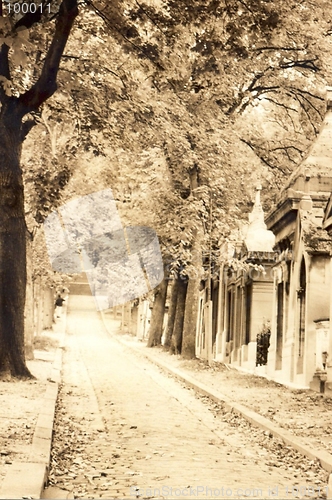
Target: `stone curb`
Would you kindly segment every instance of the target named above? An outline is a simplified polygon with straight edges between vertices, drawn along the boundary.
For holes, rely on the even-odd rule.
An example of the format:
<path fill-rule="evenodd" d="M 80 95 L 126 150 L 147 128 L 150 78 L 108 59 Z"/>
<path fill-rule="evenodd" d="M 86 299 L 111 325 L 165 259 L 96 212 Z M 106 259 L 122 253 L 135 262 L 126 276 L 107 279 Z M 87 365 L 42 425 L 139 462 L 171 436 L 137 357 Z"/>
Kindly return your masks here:
<path fill-rule="evenodd" d="M 56 350 L 54 359 L 51 369 L 51 374 L 47 382 L 46 389 L 33 436 L 28 462 L 14 462 L 4 478 L 0 491 L 0 500 L 4 499 L 8 500 L 25 499 L 40 499 L 47 481 L 49 467 L 55 411 L 59 385 L 61 381 L 61 373 L 64 343 L 66 331 L 66 313 L 65 311 L 63 322 L 63 332 L 60 338 L 59 346 Z"/>
<path fill-rule="evenodd" d="M 130 349 L 142 355 L 156 365 L 185 383 L 199 393 L 210 398 L 217 403 L 222 403 L 227 410 L 242 416 L 253 425 L 261 429 L 270 433 L 275 437 L 281 439 L 283 442 L 311 460 L 318 460 L 322 468 L 331 474 L 332 472 L 332 455 L 324 450 L 314 450 L 300 439 L 290 433 L 286 430 L 273 423 L 269 420 L 241 404 L 234 402 L 229 398 L 221 393 L 209 387 L 178 369 L 169 366 L 162 361 L 154 358 L 153 354 L 142 351 L 134 346 L 129 345 L 118 336 L 109 330 L 104 319 L 104 315 L 101 310 L 101 315 L 105 328 L 112 337 L 120 343 Z"/>

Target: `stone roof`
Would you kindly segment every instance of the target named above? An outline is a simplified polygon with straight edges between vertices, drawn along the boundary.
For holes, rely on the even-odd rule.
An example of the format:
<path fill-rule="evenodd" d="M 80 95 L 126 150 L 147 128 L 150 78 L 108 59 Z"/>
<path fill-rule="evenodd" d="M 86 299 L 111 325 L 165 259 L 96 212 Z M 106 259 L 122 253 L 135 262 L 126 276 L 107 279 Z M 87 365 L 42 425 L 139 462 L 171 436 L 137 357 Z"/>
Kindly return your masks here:
<path fill-rule="evenodd" d="M 325 116 L 320 132 L 313 144 L 309 150 L 307 155 L 298 168 L 294 171 L 289 180 L 286 187 L 290 187 L 296 183 L 296 178 L 302 174 L 314 177 L 321 176 L 328 177 L 332 177 L 332 109 L 328 109 Z"/>
<path fill-rule="evenodd" d="M 311 198 L 313 207 L 321 209 L 325 208 L 332 189 L 332 87 L 327 87 L 327 111 L 319 134 L 310 148 L 306 157 L 294 171 L 285 185 L 282 190 L 274 208 L 269 213 L 266 219 L 268 227 L 274 231 L 278 240 L 281 229 L 285 235 L 287 231 L 286 226 L 295 222 L 297 210 L 303 209 L 303 202 L 304 198 Z"/>
<path fill-rule="evenodd" d="M 311 194 L 316 193 L 330 193 L 332 190 L 332 87 L 327 87 L 327 109 L 323 123 L 322 123 L 320 132 L 314 141 L 306 156 L 302 161 L 299 166 L 295 169 L 282 189 L 278 200 L 277 205 L 288 196 L 289 190 L 294 195 L 301 192 L 306 192 Z"/>
<path fill-rule="evenodd" d="M 328 253 L 332 251 L 332 238 L 322 226 L 324 212 L 321 208 L 317 209 L 314 208 L 309 211 L 299 209 L 300 221 L 303 233 L 303 239 L 306 251 L 309 253 Z"/>

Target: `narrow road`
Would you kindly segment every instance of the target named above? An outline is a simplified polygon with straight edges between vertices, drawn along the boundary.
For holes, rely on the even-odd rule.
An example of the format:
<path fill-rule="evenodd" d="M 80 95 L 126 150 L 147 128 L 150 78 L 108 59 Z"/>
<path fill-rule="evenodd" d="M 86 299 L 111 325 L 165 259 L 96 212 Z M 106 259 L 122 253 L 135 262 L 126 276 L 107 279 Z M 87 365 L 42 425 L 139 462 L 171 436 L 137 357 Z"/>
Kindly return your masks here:
<path fill-rule="evenodd" d="M 180 499 L 185 498 L 315 498 L 324 497 L 324 491 L 320 494 L 312 483 L 298 471 L 269 466 L 264 449 L 251 443 L 247 446 L 245 435 L 238 429 L 217 418 L 194 392 L 163 373 L 155 366 L 117 341 L 107 333 L 91 296 L 70 296 L 68 308 L 66 349 L 64 357 L 63 380 L 56 418 L 50 484 L 69 492 L 67 498 L 156 498 Z"/>

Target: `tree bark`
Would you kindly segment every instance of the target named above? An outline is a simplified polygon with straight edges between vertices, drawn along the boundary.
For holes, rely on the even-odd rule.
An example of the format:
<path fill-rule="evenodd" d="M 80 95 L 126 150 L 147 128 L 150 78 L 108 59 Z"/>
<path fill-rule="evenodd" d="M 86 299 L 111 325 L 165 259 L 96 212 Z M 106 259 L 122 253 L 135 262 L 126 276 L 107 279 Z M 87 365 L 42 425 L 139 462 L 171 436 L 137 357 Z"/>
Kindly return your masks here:
<path fill-rule="evenodd" d="M 149 332 L 149 336 L 147 346 L 152 347 L 157 346 L 161 344 L 162 332 L 167 292 L 167 287 L 168 281 L 166 275 L 162 282 L 158 285 L 157 290 L 155 294 L 153 307 L 152 312 Z"/>
<path fill-rule="evenodd" d="M 64 49 L 75 19 L 78 13 L 77 0 L 62 0 L 56 22 L 54 35 L 46 55 L 40 76 L 29 90 L 17 97 L 7 95 L 1 82 L 0 89 L 1 110 L 0 115 L 0 376 L 32 377 L 25 363 L 24 340 L 24 314 L 26 287 L 26 229 L 24 207 L 24 195 L 22 173 L 20 166 L 21 150 L 23 140 L 31 128 L 31 120 L 23 121 L 23 117 L 30 112 L 35 111 L 54 93 L 57 87 L 56 80 L 60 62 Z M 10 82 L 9 46 L 2 42 L 0 49 L 0 75 Z M 35 17 L 31 22 L 38 21 L 38 17 Z"/>
<path fill-rule="evenodd" d="M 21 120 L 10 100 L 6 105 L 2 106 L 0 118 L 0 377 L 11 375 L 17 377 L 32 377 L 25 363 L 24 334 L 24 315 L 26 284 L 26 231 L 24 207 L 23 181 L 20 166 L 21 144 Z"/>
<path fill-rule="evenodd" d="M 193 260 L 192 264 L 193 266 L 189 280 L 185 307 L 183 331 L 182 350 L 182 356 L 188 359 L 195 358 L 196 330 L 197 326 L 198 302 L 199 298 L 199 287 L 202 270 L 202 242 L 204 230 L 202 222 L 194 230 L 192 250 Z M 190 179 L 191 191 L 194 197 L 198 197 L 195 191 L 199 186 L 199 182 L 197 166 L 195 166 L 190 172 Z"/>
<path fill-rule="evenodd" d="M 187 288 L 187 281 L 183 280 L 179 277 L 178 287 L 177 300 L 175 317 L 173 333 L 171 343 L 170 352 L 174 354 L 181 354 L 182 346 L 182 339 L 184 319 L 185 308 Z"/>
<path fill-rule="evenodd" d="M 202 263 L 203 259 L 202 254 L 202 247 L 203 229 L 200 228 L 195 231 L 195 238 L 192 252 L 194 257 L 192 270 L 190 274 L 186 299 L 183 332 L 182 353 L 183 357 L 190 359 L 195 358 L 195 351 L 198 307 L 200 283 L 202 275 Z"/>
<path fill-rule="evenodd" d="M 164 346 L 165 348 L 169 349 L 171 345 L 171 341 L 173 333 L 174 327 L 175 318 L 176 310 L 177 299 L 179 284 L 179 279 L 178 277 L 174 279 L 172 287 L 169 308 L 168 315 L 168 319 L 165 339 Z"/>
<path fill-rule="evenodd" d="M 182 349 L 181 353 L 184 358 L 190 359 L 195 358 L 196 328 L 197 329 L 198 302 L 199 298 L 199 290 L 200 278 L 193 275 L 189 280 L 187 292 L 186 296 L 186 300 L 184 316 L 183 334 L 182 345 Z"/>

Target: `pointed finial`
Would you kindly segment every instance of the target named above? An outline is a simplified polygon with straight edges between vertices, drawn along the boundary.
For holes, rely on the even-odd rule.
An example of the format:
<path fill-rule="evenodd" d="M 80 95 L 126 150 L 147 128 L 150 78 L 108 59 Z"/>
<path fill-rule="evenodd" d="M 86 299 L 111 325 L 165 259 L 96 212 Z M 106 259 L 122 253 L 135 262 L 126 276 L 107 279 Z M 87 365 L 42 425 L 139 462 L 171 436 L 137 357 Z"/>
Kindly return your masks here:
<path fill-rule="evenodd" d="M 260 197 L 260 191 L 262 190 L 262 186 L 259 183 L 256 188 L 256 192 L 255 203 L 252 211 L 249 215 L 249 225 L 246 236 L 244 240 L 248 251 L 257 251 L 272 252 L 275 242 L 275 237 L 272 231 L 268 230 L 264 220 L 264 212 L 261 204 Z"/>
<path fill-rule="evenodd" d="M 256 188 L 255 205 L 255 206 L 259 206 L 261 205 L 260 198 L 260 192 L 262 189 L 262 188 L 261 184 L 258 184 Z"/>

